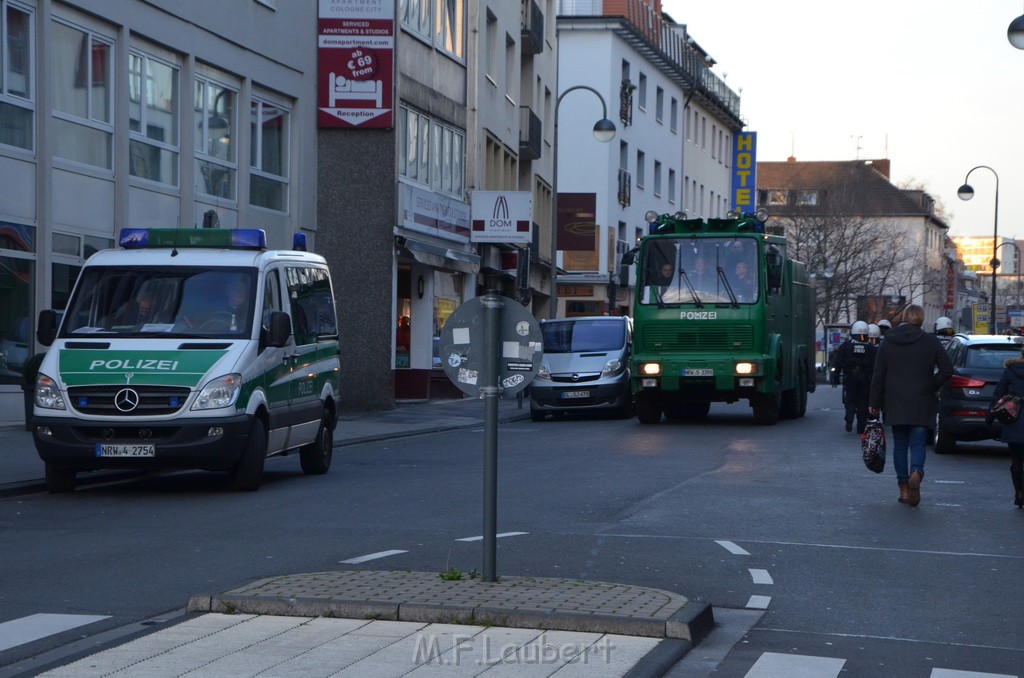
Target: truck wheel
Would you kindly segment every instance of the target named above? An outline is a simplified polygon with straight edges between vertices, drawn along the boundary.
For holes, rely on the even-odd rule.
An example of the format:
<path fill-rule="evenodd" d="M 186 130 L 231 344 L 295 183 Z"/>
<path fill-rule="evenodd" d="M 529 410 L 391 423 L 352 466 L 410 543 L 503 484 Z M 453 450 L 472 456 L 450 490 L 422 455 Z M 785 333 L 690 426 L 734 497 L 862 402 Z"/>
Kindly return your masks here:
<path fill-rule="evenodd" d="M 76 486 L 76 473 L 73 471 L 56 467 L 49 463 L 45 463 L 45 480 L 47 488 L 50 493 L 63 493 L 72 492 Z"/>
<path fill-rule="evenodd" d="M 229 472 L 229 485 L 232 490 L 239 491 L 253 491 L 258 490 L 262 476 L 266 457 L 267 443 L 264 423 L 258 417 L 253 420 L 248 436 L 244 452 L 233 468 Z"/>
<path fill-rule="evenodd" d="M 783 418 L 792 419 L 803 417 L 806 413 L 807 401 L 807 393 L 806 376 L 803 374 L 799 374 L 797 380 L 796 389 L 783 391 L 782 396 L 780 413 Z"/>
<path fill-rule="evenodd" d="M 771 394 L 760 394 L 751 398 L 751 404 L 755 423 L 761 425 L 774 425 L 778 419 L 780 411 L 780 404 L 778 396 Z"/>
<path fill-rule="evenodd" d="M 531 421 L 536 422 L 540 422 L 544 421 L 546 417 L 546 413 L 544 411 L 531 408 L 530 415 Z"/>
<path fill-rule="evenodd" d="M 308 475 L 319 475 L 327 473 L 331 465 L 333 450 L 333 432 L 336 422 L 329 409 L 325 408 L 317 435 L 312 444 L 300 448 L 300 464 L 304 473 Z"/>
<path fill-rule="evenodd" d="M 635 409 L 640 423 L 649 424 L 655 424 L 660 423 L 662 415 L 662 409 L 659 397 L 646 394 L 642 392 L 635 395 Z"/>

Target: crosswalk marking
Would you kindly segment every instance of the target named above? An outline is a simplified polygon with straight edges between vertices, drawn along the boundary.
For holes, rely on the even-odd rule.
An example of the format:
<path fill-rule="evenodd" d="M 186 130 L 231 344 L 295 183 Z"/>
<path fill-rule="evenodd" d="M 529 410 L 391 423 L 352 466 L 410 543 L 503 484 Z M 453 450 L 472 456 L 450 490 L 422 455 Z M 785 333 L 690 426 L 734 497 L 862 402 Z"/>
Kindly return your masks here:
<path fill-rule="evenodd" d="M 773 678 L 784 675 L 788 678 L 836 678 L 842 669 L 846 660 L 834 658 L 802 655 L 790 655 L 766 652 L 758 660 L 744 678 Z"/>
<path fill-rule="evenodd" d="M 39 613 L 22 618 L 0 623 L 0 651 L 2 651 L 52 635 L 81 626 L 110 618 L 110 615 L 84 615 Z"/>
<path fill-rule="evenodd" d="M 496 538 L 500 538 L 514 536 L 519 536 L 528 534 L 528 532 L 507 532 L 505 533 L 499 533 L 495 535 Z M 454 540 L 456 541 L 467 542 L 482 541 L 484 536 L 480 535 L 478 536 L 469 537 L 463 538 L 458 538 Z"/>
<path fill-rule="evenodd" d="M 747 609 L 767 609 L 771 600 L 771 596 L 755 595 L 751 595 L 746 606 Z"/>
<path fill-rule="evenodd" d="M 932 678 L 1017 678 L 1017 676 L 1012 674 L 999 674 L 976 672 L 948 669 L 934 668 L 929 676 Z"/>
<path fill-rule="evenodd" d="M 768 571 L 763 569 L 749 569 L 752 578 L 753 584 L 759 584 L 772 585 L 774 582 Z"/>

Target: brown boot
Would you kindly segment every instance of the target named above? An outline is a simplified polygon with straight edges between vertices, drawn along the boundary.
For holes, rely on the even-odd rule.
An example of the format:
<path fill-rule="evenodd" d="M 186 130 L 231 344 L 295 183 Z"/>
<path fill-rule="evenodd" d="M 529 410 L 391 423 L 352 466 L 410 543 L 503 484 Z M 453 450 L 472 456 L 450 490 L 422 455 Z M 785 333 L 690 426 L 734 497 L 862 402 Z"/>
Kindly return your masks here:
<path fill-rule="evenodd" d="M 909 488 L 908 483 L 898 482 L 899 490 L 899 494 L 898 501 L 901 503 L 907 503 L 909 496 Z"/>
<path fill-rule="evenodd" d="M 920 487 L 923 477 L 921 473 L 917 471 L 913 471 L 910 475 L 908 486 L 908 505 L 914 507 L 918 506 L 921 498 L 920 493 Z"/>

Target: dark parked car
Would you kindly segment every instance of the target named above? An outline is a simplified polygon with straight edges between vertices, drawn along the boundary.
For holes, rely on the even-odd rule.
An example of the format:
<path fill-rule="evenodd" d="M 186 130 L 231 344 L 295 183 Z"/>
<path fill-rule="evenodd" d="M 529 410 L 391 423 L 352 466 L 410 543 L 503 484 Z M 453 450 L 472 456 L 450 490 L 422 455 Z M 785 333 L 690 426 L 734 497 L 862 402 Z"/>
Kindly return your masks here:
<path fill-rule="evenodd" d="M 1001 377 L 1006 359 L 1020 357 L 1024 338 L 1020 336 L 985 335 L 966 335 L 958 334 L 951 338 L 946 347 L 954 367 L 953 377 L 941 388 L 934 446 L 935 452 L 942 454 L 954 452 L 957 441 L 973 441 L 998 439 L 1002 427 L 998 422 L 988 426 L 985 420 L 995 387 Z"/>

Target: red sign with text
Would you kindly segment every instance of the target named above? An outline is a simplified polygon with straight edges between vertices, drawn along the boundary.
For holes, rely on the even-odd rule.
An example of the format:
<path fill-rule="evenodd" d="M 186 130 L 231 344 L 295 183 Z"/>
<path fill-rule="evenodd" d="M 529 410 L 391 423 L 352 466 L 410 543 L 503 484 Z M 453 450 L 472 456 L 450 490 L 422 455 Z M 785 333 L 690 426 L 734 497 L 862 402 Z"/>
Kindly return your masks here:
<path fill-rule="evenodd" d="M 393 86 L 395 27 L 393 2 L 358 0 L 320 0 L 318 28 L 318 127 L 332 127 L 389 129 L 394 126 Z"/>

